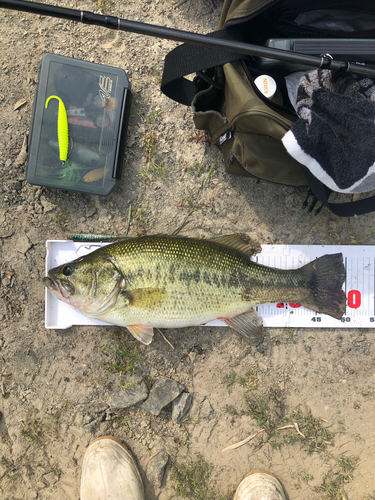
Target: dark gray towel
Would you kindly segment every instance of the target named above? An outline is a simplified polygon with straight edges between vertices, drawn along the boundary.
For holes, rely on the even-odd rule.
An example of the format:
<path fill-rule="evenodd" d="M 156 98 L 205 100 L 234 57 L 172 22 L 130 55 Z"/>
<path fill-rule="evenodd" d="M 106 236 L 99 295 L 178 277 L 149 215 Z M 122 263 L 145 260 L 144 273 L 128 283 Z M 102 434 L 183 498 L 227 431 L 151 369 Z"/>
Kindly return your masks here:
<path fill-rule="evenodd" d="M 373 79 L 352 75 L 340 76 L 337 72 L 318 69 L 307 73 L 300 81 L 297 100 L 297 113 L 299 118 L 283 138 L 283 143 L 290 155 L 310 170 L 313 175 L 332 190 L 344 193 L 356 193 L 367 192 L 375 189 L 375 85 Z"/>

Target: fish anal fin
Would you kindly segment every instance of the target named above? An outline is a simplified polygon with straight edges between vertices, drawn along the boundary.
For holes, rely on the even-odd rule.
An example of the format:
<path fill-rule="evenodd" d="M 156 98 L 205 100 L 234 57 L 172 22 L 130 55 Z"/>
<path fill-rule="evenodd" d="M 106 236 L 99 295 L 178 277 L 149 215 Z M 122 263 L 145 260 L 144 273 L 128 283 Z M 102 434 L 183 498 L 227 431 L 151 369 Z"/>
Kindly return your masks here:
<path fill-rule="evenodd" d="M 210 239 L 210 241 L 213 241 L 229 247 L 247 255 L 249 257 L 261 252 L 262 250 L 261 245 L 244 234 L 232 234 Z"/>
<path fill-rule="evenodd" d="M 153 329 L 150 325 L 144 325 L 141 324 L 137 325 L 133 325 L 127 326 L 128 329 L 133 336 L 138 340 L 143 343 L 143 344 L 148 345 L 152 342 L 154 334 Z"/>
<path fill-rule="evenodd" d="M 128 290 L 124 290 L 121 292 L 121 296 L 125 297 L 128 301 L 127 305 L 130 307 L 135 307 L 137 308 L 150 310 L 154 309 L 164 301 L 166 297 L 166 290 L 159 288 L 142 288 L 140 289 Z"/>
<path fill-rule="evenodd" d="M 249 311 L 233 317 L 223 317 L 219 318 L 229 326 L 234 329 L 241 334 L 248 338 L 251 338 L 255 340 L 261 340 L 263 335 L 263 322 L 261 317 L 254 309 L 250 309 Z"/>

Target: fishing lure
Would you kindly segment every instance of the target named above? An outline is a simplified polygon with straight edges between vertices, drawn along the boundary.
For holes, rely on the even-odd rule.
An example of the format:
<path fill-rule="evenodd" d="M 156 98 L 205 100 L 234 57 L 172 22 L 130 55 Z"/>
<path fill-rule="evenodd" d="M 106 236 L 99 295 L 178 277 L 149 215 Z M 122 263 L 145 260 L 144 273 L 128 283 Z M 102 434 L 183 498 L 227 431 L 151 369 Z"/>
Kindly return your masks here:
<path fill-rule="evenodd" d="M 100 168 L 92 170 L 85 175 L 82 180 L 85 182 L 94 182 L 103 178 L 109 172 L 109 168 Z"/>
<path fill-rule="evenodd" d="M 51 99 L 56 99 L 59 101 L 58 116 L 57 130 L 59 149 L 59 156 L 60 160 L 64 162 L 67 160 L 68 154 L 69 145 L 68 122 L 67 115 L 65 106 L 62 100 L 57 96 L 51 95 L 47 100 L 45 106 L 46 110 L 48 108 L 48 104 Z"/>
<path fill-rule="evenodd" d="M 106 235 L 84 234 L 76 235 L 78 234 L 67 235 L 67 239 L 69 239 L 76 242 L 103 242 L 112 241 L 123 238 L 124 237 L 112 235 Z"/>

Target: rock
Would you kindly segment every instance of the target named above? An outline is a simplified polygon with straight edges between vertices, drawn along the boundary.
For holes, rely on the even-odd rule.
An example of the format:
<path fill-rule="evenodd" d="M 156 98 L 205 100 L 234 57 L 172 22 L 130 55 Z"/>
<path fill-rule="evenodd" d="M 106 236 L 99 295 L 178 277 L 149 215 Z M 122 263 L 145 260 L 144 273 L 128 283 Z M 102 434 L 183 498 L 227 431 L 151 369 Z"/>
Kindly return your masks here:
<path fill-rule="evenodd" d="M 89 403 L 87 404 L 81 404 L 76 406 L 76 411 L 83 413 L 103 413 L 108 408 L 108 404 L 104 403 Z"/>
<path fill-rule="evenodd" d="M 55 484 L 58 480 L 59 479 L 57 475 L 56 475 L 52 472 L 49 473 L 43 476 L 43 478 L 46 483 L 51 486 Z"/>
<path fill-rule="evenodd" d="M 147 477 L 152 484 L 160 489 L 161 486 L 165 470 L 167 463 L 168 463 L 169 455 L 163 450 L 157 454 L 153 457 L 152 457 L 147 466 Z"/>
<path fill-rule="evenodd" d="M 43 207 L 44 211 L 44 213 L 47 213 L 55 209 L 56 207 L 56 205 L 55 205 L 50 202 L 43 196 L 40 197 L 40 202 Z"/>
<path fill-rule="evenodd" d="M 94 433 L 97 427 L 98 423 L 96 420 L 92 420 L 92 421 L 84 425 L 82 425 L 82 427 L 85 431 L 90 433 Z"/>
<path fill-rule="evenodd" d="M 91 217 L 96 214 L 97 210 L 95 207 L 91 207 L 90 206 L 86 207 L 86 217 Z"/>
<path fill-rule="evenodd" d="M 190 352 L 188 355 L 188 357 L 191 363 L 192 363 L 193 365 L 196 360 L 197 354 L 194 352 Z"/>
<path fill-rule="evenodd" d="M 202 405 L 200 412 L 200 417 L 210 419 L 211 416 L 213 412 L 213 409 L 207 399 L 205 399 Z"/>
<path fill-rule="evenodd" d="M 147 400 L 141 407 L 155 415 L 159 415 L 162 409 L 177 397 L 185 388 L 183 385 L 168 378 L 164 377 L 156 382 L 150 392 L 149 398 Z"/>
<path fill-rule="evenodd" d="M 172 402 L 172 420 L 177 423 L 187 414 L 190 408 L 192 401 L 192 396 L 188 393 L 184 392 Z"/>
<path fill-rule="evenodd" d="M 18 181 L 10 181 L 9 180 L 8 185 L 11 190 L 20 191 L 22 188 L 22 183 Z"/>
<path fill-rule="evenodd" d="M 0 410 L 0 436 L 6 435 L 8 431 L 7 428 L 5 421 L 5 419 L 3 414 Z"/>
<path fill-rule="evenodd" d="M 82 420 L 83 424 L 87 424 L 91 422 L 92 422 L 93 418 L 89 415 L 85 415 Z"/>
<path fill-rule="evenodd" d="M 132 376 L 122 378 L 123 386 L 125 388 L 119 387 L 115 388 L 110 395 L 110 404 L 111 410 L 116 411 L 123 409 L 125 409 L 140 403 L 147 399 L 148 395 L 147 387 L 141 377 Z"/>

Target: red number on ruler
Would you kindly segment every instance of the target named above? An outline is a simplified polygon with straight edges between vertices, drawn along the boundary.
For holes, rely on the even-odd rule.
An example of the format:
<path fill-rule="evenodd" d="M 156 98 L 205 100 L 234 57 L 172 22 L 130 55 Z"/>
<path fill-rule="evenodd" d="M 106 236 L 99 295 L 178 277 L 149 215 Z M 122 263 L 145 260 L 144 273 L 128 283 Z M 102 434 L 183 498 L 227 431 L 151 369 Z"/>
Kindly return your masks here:
<path fill-rule="evenodd" d="M 350 290 L 347 295 L 348 303 L 349 308 L 353 308 L 355 309 L 360 307 L 361 305 L 361 292 L 358 290 Z M 290 308 L 297 308 L 301 307 L 301 305 L 297 303 L 289 303 Z M 279 308 L 285 308 L 285 304 L 283 303 L 277 303 L 276 307 Z"/>
<path fill-rule="evenodd" d="M 357 290 L 350 290 L 348 293 L 348 306 L 351 308 L 359 308 L 361 305 L 361 292 Z"/>
<path fill-rule="evenodd" d="M 301 305 L 297 303 L 289 303 L 289 306 L 292 308 L 297 308 L 301 307 Z M 276 307 L 279 308 L 285 308 L 285 307 L 284 303 L 277 303 Z"/>

